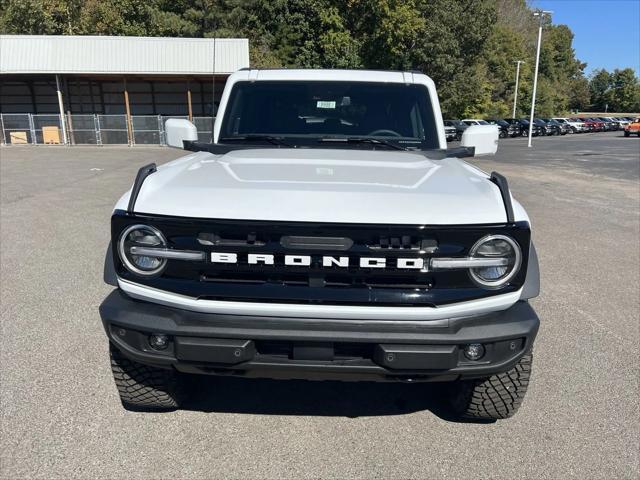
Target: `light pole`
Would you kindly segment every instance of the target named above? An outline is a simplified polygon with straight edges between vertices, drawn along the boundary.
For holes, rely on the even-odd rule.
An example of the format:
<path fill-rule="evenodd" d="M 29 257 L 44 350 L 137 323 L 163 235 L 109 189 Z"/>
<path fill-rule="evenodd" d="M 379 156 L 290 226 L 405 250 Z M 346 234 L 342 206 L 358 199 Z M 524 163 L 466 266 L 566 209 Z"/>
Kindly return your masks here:
<path fill-rule="evenodd" d="M 517 62 L 516 76 L 515 87 L 514 100 L 512 118 L 516 118 L 516 108 L 517 104 L 518 88 L 519 80 L 520 64 L 526 62 L 519 60 L 515 61 L 516 64 Z"/>
<path fill-rule="evenodd" d="M 528 147 L 532 147 L 532 141 L 533 121 L 535 110 L 535 106 L 537 86 L 538 73 L 540 52 L 542 32 L 543 24 L 545 15 L 550 15 L 554 12 L 550 11 L 539 10 L 534 12 L 534 16 L 539 17 L 539 28 L 538 37 L 536 58 L 532 99 L 529 130 L 528 141 Z"/>

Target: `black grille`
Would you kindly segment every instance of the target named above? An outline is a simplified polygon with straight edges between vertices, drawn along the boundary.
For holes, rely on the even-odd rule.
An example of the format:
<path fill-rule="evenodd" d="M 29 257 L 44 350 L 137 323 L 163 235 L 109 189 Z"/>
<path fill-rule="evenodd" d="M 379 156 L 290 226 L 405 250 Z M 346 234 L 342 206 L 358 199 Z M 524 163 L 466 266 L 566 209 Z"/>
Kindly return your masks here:
<path fill-rule="evenodd" d="M 143 278 L 130 273 L 117 261 L 116 240 L 113 244 L 118 274 L 123 278 L 159 289 L 197 298 L 233 301 L 354 305 L 432 306 L 496 295 L 519 289 L 524 281 L 530 236 L 528 224 L 464 226 L 456 227 L 353 225 L 188 219 L 126 214 L 118 211 L 112 218 L 112 238 L 118 239 L 121 231 L 132 223 L 145 223 L 159 228 L 168 240 L 170 248 L 188 250 L 205 251 L 208 260 L 212 251 L 238 254 L 238 263 L 228 264 L 170 260 L 161 277 Z M 473 283 L 466 270 L 436 272 L 394 268 L 398 258 L 422 258 L 427 262 L 434 257 L 465 256 L 481 236 L 498 233 L 510 235 L 521 245 L 524 261 L 520 271 L 508 286 L 499 290 L 483 290 Z M 249 265 L 246 260 L 250 253 L 274 254 L 274 265 Z M 313 259 L 310 266 L 284 266 L 284 255 L 308 255 Z M 359 268 L 360 257 L 385 258 L 387 269 Z M 349 257 L 350 267 L 322 266 L 322 256 Z M 314 247 L 309 238 L 341 239 L 330 243 L 335 247 Z M 295 238 L 293 243 L 282 242 L 283 237 Z M 301 250 L 300 238 L 307 238 Z"/>

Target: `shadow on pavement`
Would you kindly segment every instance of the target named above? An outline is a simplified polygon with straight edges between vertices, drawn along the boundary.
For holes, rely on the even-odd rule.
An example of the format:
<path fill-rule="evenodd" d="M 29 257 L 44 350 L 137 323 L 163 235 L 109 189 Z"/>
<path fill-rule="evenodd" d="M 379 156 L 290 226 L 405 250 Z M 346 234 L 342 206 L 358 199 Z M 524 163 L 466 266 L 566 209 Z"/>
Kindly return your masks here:
<path fill-rule="evenodd" d="M 473 420 L 461 420 L 449 410 L 446 401 L 446 385 L 435 383 L 418 383 L 414 384 L 394 383 L 319 381 L 251 379 L 227 377 L 194 376 L 189 379 L 190 401 L 181 408 L 185 410 L 208 412 L 274 415 L 331 416 L 354 418 L 365 416 L 383 416 L 400 415 L 427 410 L 443 420 L 455 422 L 479 423 Z"/>

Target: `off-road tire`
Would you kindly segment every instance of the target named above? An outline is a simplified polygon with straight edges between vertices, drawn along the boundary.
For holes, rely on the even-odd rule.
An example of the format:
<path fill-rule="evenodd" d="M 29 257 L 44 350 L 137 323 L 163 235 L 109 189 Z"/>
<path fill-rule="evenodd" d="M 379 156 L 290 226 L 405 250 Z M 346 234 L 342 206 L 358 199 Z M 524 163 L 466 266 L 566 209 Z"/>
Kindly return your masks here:
<path fill-rule="evenodd" d="M 495 420 L 509 418 L 515 414 L 523 401 L 527 390 L 531 373 L 533 356 L 531 351 L 528 351 L 511 370 L 481 380 L 461 381 L 451 384 L 450 404 L 455 414 L 464 418 L 483 420 Z"/>
<path fill-rule="evenodd" d="M 115 383 L 119 393 L 121 401 L 124 407 L 131 410 L 174 410 L 179 408 L 183 395 L 180 383 L 179 373 L 172 370 L 151 367 L 133 361 L 124 356 L 121 352 L 110 343 L 109 347 L 112 371 Z"/>

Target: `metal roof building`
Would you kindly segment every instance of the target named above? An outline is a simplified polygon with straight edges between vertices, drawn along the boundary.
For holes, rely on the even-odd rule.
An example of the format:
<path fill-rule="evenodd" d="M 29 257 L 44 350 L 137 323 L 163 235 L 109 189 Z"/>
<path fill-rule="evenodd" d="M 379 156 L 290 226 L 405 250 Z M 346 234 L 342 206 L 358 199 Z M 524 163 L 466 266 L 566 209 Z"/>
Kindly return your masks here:
<path fill-rule="evenodd" d="M 153 128 L 149 125 L 162 124 L 163 118 L 170 116 L 184 116 L 194 120 L 205 139 L 210 135 L 212 120 L 227 78 L 232 72 L 249 66 L 249 47 L 247 39 L 179 38 L 144 37 L 0 35 L 0 143 L 17 143 L 19 138 L 26 143 L 47 143 L 38 122 L 48 128 L 56 125 L 55 118 L 59 117 L 60 143 L 85 143 L 140 143 L 145 135 L 153 141 L 162 141 L 162 127 Z M 93 123 L 101 126 L 86 131 L 100 132 L 83 134 L 80 126 Z"/>
<path fill-rule="evenodd" d="M 225 39 L 85 36 L 52 36 L 0 35 L 0 74 L 90 74 L 111 75 L 115 74 L 130 75 L 198 75 L 227 74 L 249 66 L 248 39 Z"/>

